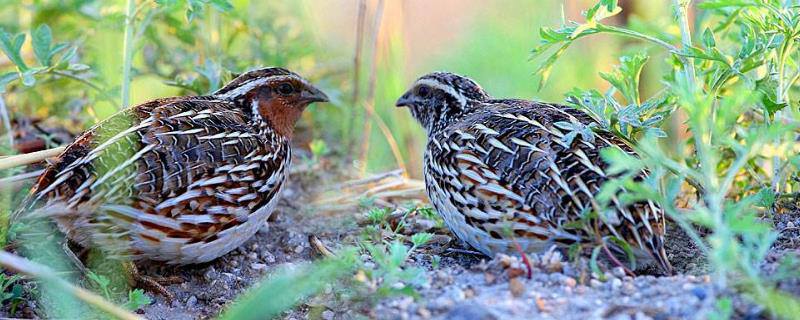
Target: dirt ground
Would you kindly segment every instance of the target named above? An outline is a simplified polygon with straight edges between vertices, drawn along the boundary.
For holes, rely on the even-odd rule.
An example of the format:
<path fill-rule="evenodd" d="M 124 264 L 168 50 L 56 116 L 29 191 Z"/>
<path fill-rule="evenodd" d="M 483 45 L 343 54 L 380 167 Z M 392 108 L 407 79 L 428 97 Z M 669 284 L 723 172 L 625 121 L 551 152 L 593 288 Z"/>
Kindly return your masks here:
<path fill-rule="evenodd" d="M 524 273 L 522 264 L 517 257 L 502 256 L 492 259 L 469 252 L 455 241 L 445 228 L 438 228 L 422 216 L 412 216 L 408 222 L 414 231 L 436 233 L 436 240 L 414 252 L 406 265 L 423 267 L 426 283 L 416 288 L 421 297 L 416 299 L 404 296 L 384 299 L 371 306 L 342 304 L 336 301 L 329 290 L 283 314 L 284 319 L 343 319 L 366 318 L 395 319 L 600 319 L 703 319 L 711 315 L 720 296 L 734 297 L 736 317 L 750 319 L 764 318 L 763 310 L 735 295 L 717 290 L 706 273 L 708 268 L 704 258 L 686 235 L 674 228 L 669 231 L 668 254 L 679 275 L 668 277 L 645 276 L 629 277 L 619 268 L 613 270 L 605 280 L 593 279 L 584 261 L 576 264 L 569 262 L 558 251 L 531 256 L 534 268 L 531 280 L 519 275 Z M 331 183 L 334 178 L 321 178 L 319 174 L 301 173 L 294 176 L 273 219 L 240 248 L 210 263 L 179 268 L 151 263 L 140 263 L 140 269 L 147 275 L 178 276 L 184 279 L 183 283 L 166 286 L 174 298 L 170 303 L 164 296 L 149 294 L 155 301 L 138 312 L 148 319 L 205 319 L 215 317 L 232 301 L 251 286 L 280 268 L 312 261 L 320 257 L 309 243 L 309 235 L 315 235 L 332 251 L 352 243 L 365 219 L 365 209 L 339 210 L 335 213 L 327 212 L 309 204 L 315 201 L 310 195 L 318 192 L 319 186 Z M 763 267 L 768 272 L 777 272 L 780 258 L 787 255 L 800 256 L 800 215 L 794 207 L 776 217 L 775 226 L 781 234 Z M 800 276 L 782 280 L 779 287 L 800 296 Z M 35 302 L 24 303 L 16 317 L 34 317 Z M 5 305 L 0 311 L 0 316 L 10 316 Z"/>

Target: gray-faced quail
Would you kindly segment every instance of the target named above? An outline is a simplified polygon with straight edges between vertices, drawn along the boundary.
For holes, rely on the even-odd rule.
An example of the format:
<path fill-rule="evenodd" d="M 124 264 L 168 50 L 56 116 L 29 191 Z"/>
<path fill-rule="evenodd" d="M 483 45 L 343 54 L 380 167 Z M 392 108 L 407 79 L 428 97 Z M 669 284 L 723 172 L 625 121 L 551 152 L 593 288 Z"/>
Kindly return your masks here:
<path fill-rule="evenodd" d="M 420 77 L 396 103 L 397 107 L 407 107 L 427 132 L 428 142 L 424 157 L 424 177 L 429 198 L 452 232 L 461 240 L 488 255 L 520 249 L 527 252 L 543 252 L 553 245 L 564 247 L 577 243 L 597 242 L 593 235 L 614 236 L 629 243 L 637 257 L 654 262 L 668 274 L 672 270 L 664 250 L 664 217 L 661 208 L 649 200 L 623 206 L 616 198 L 611 202 L 619 219 L 599 219 L 593 229 L 578 222 L 584 214 L 600 209 L 595 197 L 604 182 L 614 178 L 606 173 L 607 164 L 600 158 L 600 150 L 609 146 L 633 153 L 632 149 L 613 134 L 599 131 L 586 138 L 582 133 L 565 140 L 569 133 L 556 124 L 565 122 L 578 126 L 591 126 L 596 121 L 579 110 L 564 106 L 517 99 L 494 99 L 473 80 L 450 73 L 438 72 Z"/>

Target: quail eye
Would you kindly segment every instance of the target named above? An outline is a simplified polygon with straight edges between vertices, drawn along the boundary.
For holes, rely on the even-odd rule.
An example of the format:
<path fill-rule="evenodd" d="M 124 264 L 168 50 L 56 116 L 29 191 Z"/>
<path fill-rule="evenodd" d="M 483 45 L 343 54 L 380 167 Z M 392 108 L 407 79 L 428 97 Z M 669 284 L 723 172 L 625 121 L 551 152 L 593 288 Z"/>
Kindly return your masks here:
<path fill-rule="evenodd" d="M 278 87 L 277 89 L 278 93 L 282 94 L 283 95 L 288 95 L 292 94 L 295 90 L 293 86 L 291 84 L 287 83 L 281 83 Z"/>
<path fill-rule="evenodd" d="M 430 87 L 426 86 L 422 85 L 424 86 L 420 86 L 417 90 L 417 95 L 422 98 L 426 98 L 430 97 L 432 89 L 431 91 Z"/>

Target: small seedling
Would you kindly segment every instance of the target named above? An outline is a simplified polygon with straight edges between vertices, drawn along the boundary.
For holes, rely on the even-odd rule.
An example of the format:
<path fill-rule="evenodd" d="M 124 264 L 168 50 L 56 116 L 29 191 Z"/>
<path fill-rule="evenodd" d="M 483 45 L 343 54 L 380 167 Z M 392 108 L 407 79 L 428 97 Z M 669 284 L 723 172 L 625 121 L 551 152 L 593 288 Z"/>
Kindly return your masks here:
<path fill-rule="evenodd" d="M 432 238 L 434 234 L 428 233 L 416 233 L 418 234 L 414 234 L 411 238 L 411 241 L 413 245 L 412 250 L 424 245 L 429 242 Z"/>
<path fill-rule="evenodd" d="M 143 289 L 137 289 L 129 291 L 128 296 L 128 301 L 122 306 L 126 309 L 133 311 L 137 310 L 143 307 L 152 303 L 152 299 L 144 293 Z"/>
<path fill-rule="evenodd" d="M 0 274 L 0 304 L 5 304 L 7 301 L 10 302 L 10 315 L 14 315 L 16 311 L 17 306 L 23 301 L 22 297 L 23 291 L 23 286 L 17 282 L 20 280 L 20 276 L 16 275 L 9 276 L 5 274 Z"/>
<path fill-rule="evenodd" d="M 103 294 L 107 300 L 111 300 L 111 293 L 109 287 L 111 282 L 109 278 L 103 275 L 98 274 L 93 271 L 89 270 L 87 274 L 87 278 L 93 282 L 100 290 Z"/>
<path fill-rule="evenodd" d="M 382 225 L 386 220 L 390 212 L 389 208 L 371 208 L 367 213 L 367 218 L 371 224 L 376 225 Z"/>

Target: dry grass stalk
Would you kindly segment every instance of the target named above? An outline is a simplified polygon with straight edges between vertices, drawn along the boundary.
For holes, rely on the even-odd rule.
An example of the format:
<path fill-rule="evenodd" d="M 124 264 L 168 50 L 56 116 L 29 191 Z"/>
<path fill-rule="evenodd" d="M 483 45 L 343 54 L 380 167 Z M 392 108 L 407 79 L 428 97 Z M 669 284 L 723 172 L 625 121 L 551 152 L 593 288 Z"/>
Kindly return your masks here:
<path fill-rule="evenodd" d="M 378 47 L 385 41 L 380 32 L 383 20 L 384 6 L 385 4 L 383 0 L 379 0 L 377 6 L 373 23 L 371 39 L 372 43 L 372 56 L 367 95 L 363 105 L 367 115 L 364 119 L 364 123 L 362 133 L 362 144 L 361 153 L 359 158 L 362 164 L 361 171 L 362 175 L 366 173 L 367 167 L 367 157 L 370 146 L 369 140 L 372 127 L 372 121 L 375 121 L 390 147 L 397 165 L 405 172 L 407 171 L 399 146 L 391 131 L 388 127 L 385 122 L 377 113 L 374 106 L 375 102 L 375 85 L 377 76 L 376 72 L 378 57 Z"/>
<path fill-rule="evenodd" d="M 376 205 L 390 207 L 397 205 L 392 202 L 399 199 L 406 200 L 413 200 L 426 201 L 424 183 L 421 181 L 404 177 L 402 170 L 394 170 L 387 172 L 381 173 L 365 178 L 348 181 L 330 187 L 327 191 L 336 193 L 336 195 L 316 201 L 314 204 L 317 210 L 336 211 L 351 210 L 353 207 L 358 206 L 360 199 L 371 198 Z"/>
<path fill-rule="evenodd" d="M 66 146 L 64 146 L 54 148 L 30 153 L 10 156 L 0 158 L 0 170 L 2 170 L 30 164 L 42 161 L 49 158 L 55 157 L 62 153 L 65 150 Z"/>
<path fill-rule="evenodd" d="M 58 277 L 57 274 L 45 266 L 35 263 L 24 258 L 5 251 L 0 251 L 0 265 L 13 271 L 46 281 L 50 282 L 57 285 L 67 292 L 89 304 L 119 319 L 134 320 L 142 319 L 142 318 L 119 307 L 97 295 L 87 290 L 67 282 Z"/>
<path fill-rule="evenodd" d="M 0 186 L 12 185 L 28 179 L 33 179 L 41 175 L 44 171 L 44 169 L 38 170 L 19 174 L 7 177 L 0 178 Z"/>

